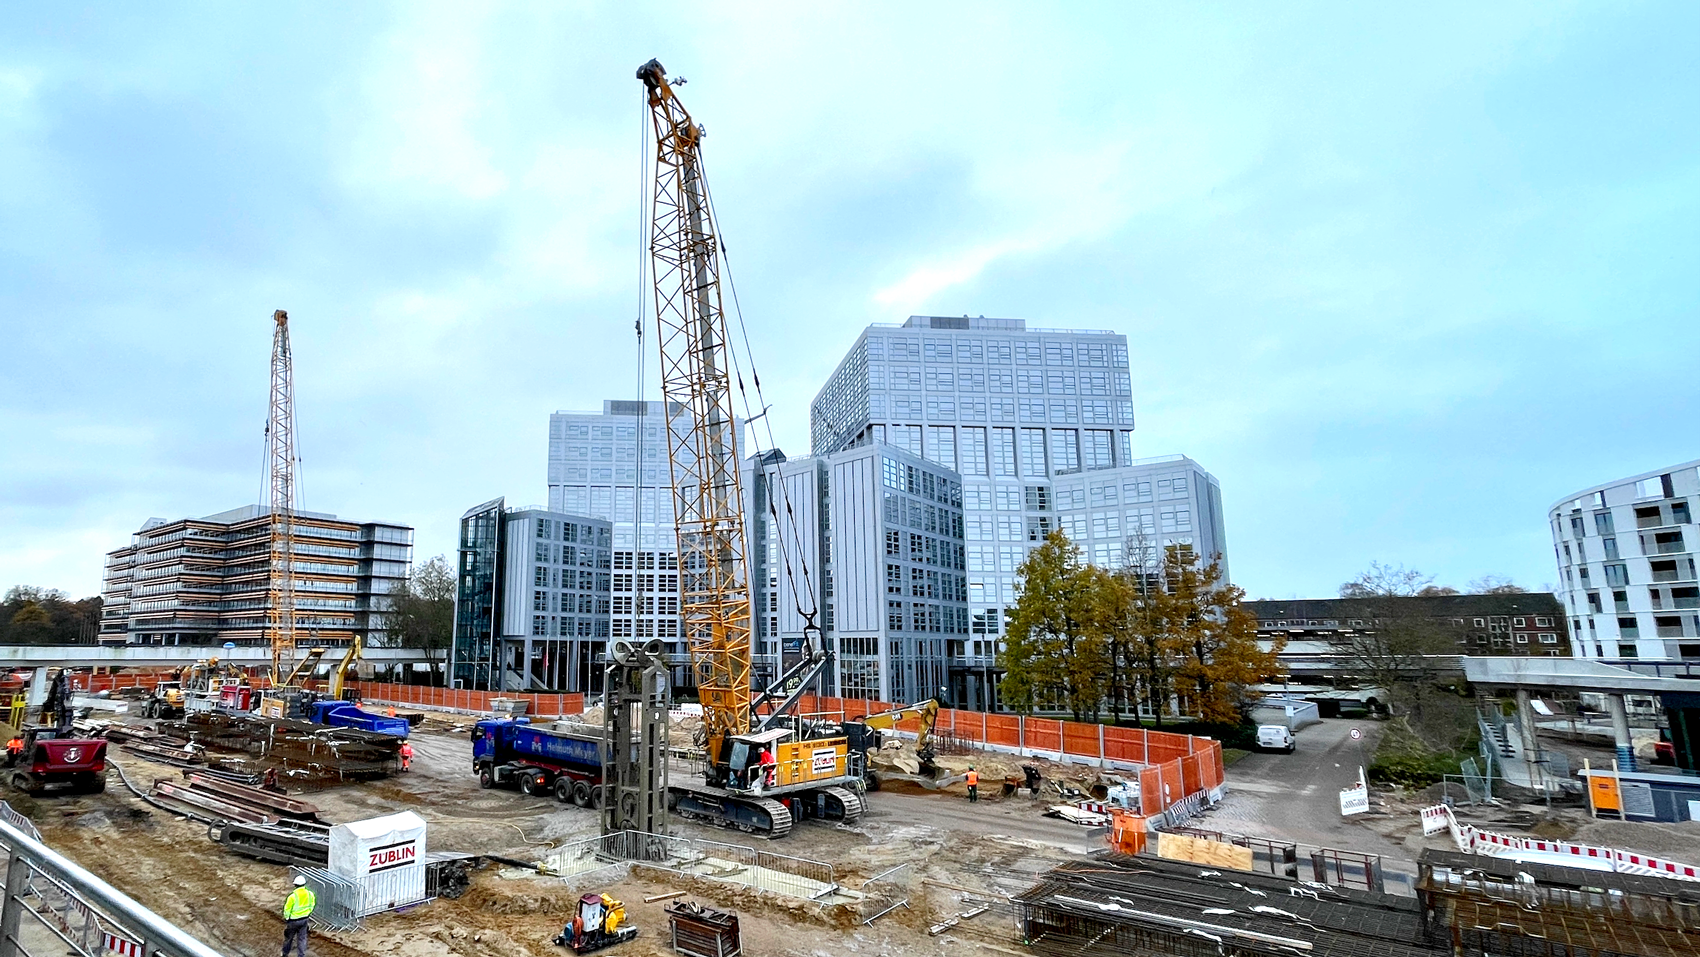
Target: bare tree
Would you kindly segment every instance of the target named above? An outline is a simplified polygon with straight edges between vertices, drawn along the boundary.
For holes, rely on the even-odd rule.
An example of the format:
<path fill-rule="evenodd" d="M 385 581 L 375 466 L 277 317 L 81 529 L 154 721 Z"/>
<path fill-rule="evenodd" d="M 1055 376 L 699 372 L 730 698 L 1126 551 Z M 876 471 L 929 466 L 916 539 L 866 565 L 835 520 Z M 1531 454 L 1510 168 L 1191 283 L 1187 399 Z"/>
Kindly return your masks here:
<path fill-rule="evenodd" d="M 1469 594 L 1525 594 L 1527 590 L 1515 584 L 1509 577 L 1496 574 L 1487 574 L 1475 579 L 1468 583 L 1465 592 Z"/>
<path fill-rule="evenodd" d="M 1457 635 L 1445 623 L 1430 616 L 1410 600 L 1458 593 L 1453 589 L 1439 589 L 1432 585 L 1432 577 L 1413 569 L 1372 563 L 1369 570 L 1341 587 L 1342 597 L 1355 599 L 1364 624 L 1355 628 L 1347 641 L 1356 670 L 1367 682 L 1388 692 L 1388 713 L 1406 718 L 1418 736 L 1444 741 L 1453 737 L 1457 718 L 1456 698 L 1439 687 L 1442 676 L 1437 657 L 1457 654 Z"/>
<path fill-rule="evenodd" d="M 393 645 L 423 650 L 432 669 L 433 684 L 442 684 L 448 650 L 452 637 L 456 579 L 444 556 L 437 555 L 414 567 L 404 585 L 391 595 L 387 624 L 388 637 Z"/>
<path fill-rule="evenodd" d="M 1339 597 L 1346 598 L 1412 597 L 1422 593 L 1424 589 L 1433 587 L 1433 576 L 1426 575 L 1415 569 L 1407 569 L 1402 565 L 1384 565 L 1377 561 L 1372 561 L 1368 569 L 1350 581 L 1342 584 L 1339 589 Z"/>

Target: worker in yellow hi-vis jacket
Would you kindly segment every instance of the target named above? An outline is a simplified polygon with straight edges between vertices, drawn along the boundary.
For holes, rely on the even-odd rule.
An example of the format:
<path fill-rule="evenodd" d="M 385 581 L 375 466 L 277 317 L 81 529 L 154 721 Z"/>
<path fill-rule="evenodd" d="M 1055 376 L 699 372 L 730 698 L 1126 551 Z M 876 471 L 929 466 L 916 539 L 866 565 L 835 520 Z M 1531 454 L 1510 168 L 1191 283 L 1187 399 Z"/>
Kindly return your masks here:
<path fill-rule="evenodd" d="M 309 932 L 309 919 L 316 905 L 316 895 L 307 887 L 305 877 L 298 876 L 294 880 L 294 889 L 286 899 L 283 909 L 285 924 L 282 957 L 290 957 L 292 943 L 298 957 L 306 957 Z"/>

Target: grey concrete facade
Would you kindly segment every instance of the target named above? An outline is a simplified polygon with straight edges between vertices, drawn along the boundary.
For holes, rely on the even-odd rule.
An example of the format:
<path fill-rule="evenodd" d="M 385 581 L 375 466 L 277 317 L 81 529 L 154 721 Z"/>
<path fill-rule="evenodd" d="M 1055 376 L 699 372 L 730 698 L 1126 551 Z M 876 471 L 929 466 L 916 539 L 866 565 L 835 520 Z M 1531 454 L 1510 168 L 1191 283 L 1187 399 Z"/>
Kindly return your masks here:
<path fill-rule="evenodd" d="M 777 659 L 803 645 L 811 614 L 835 660 L 829 683 L 832 694 L 910 704 L 948 691 L 952 663 L 961 659 L 968 636 L 967 578 L 960 477 L 953 471 L 890 444 L 872 443 L 829 455 L 788 460 L 771 452 L 759 459 L 760 474 L 745 483 L 750 502 L 753 581 L 761 620 L 758 653 Z"/>
<path fill-rule="evenodd" d="M 534 508 L 507 508 L 501 498 L 471 509 L 462 518 L 450 675 L 454 686 L 473 690 L 599 692 L 611 622 L 612 532 L 609 521 Z"/>
<path fill-rule="evenodd" d="M 1559 594 L 1571 619 L 1572 648 L 1578 658 L 1700 661 L 1700 583 L 1695 562 L 1700 535 L 1694 512 L 1700 508 L 1700 461 L 1693 461 L 1587 488 L 1554 505 L 1548 512 L 1559 578 Z"/>

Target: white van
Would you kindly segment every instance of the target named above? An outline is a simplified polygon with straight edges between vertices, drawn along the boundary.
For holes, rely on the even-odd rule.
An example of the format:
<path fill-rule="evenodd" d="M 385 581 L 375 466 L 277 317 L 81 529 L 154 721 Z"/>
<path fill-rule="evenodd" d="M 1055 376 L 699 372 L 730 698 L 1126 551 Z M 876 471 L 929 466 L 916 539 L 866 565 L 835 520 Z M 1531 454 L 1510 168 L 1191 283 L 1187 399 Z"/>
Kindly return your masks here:
<path fill-rule="evenodd" d="M 1296 750 L 1296 742 L 1290 730 L 1285 725 L 1259 725 L 1258 730 L 1257 746 L 1263 750 L 1280 750 L 1290 754 Z"/>

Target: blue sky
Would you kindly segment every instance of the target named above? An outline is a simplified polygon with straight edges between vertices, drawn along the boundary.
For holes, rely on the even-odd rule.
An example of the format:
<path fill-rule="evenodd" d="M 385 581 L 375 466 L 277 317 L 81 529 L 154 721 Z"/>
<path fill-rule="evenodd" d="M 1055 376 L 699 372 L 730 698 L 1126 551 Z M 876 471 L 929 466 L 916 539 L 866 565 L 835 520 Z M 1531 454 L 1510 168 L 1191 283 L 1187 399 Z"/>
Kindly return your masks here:
<path fill-rule="evenodd" d="M 1700 8 L 1678 4 L 1317 5 L 1023 4 L 406 5 L 13 5 L 0 40 L 0 585 L 24 582 L 94 594 L 105 553 L 151 516 L 204 515 L 259 497 L 272 309 L 292 314 L 306 508 L 415 524 L 420 556 L 453 551 L 457 515 L 491 496 L 544 502 L 547 414 L 632 394 L 637 275 L 641 63 L 653 56 L 688 80 L 683 99 L 708 129 L 706 164 L 782 448 L 807 450 L 806 403 L 863 326 L 925 313 L 1024 317 L 1036 326 L 1110 328 L 1129 336 L 1140 455 L 1188 453 L 1222 480 L 1233 576 L 1255 597 L 1324 596 L 1373 560 L 1407 563 L 1455 584 L 1492 572 L 1535 588 L 1555 578 L 1544 510 L 1579 487 L 1697 457 L 1700 238 Z"/>

